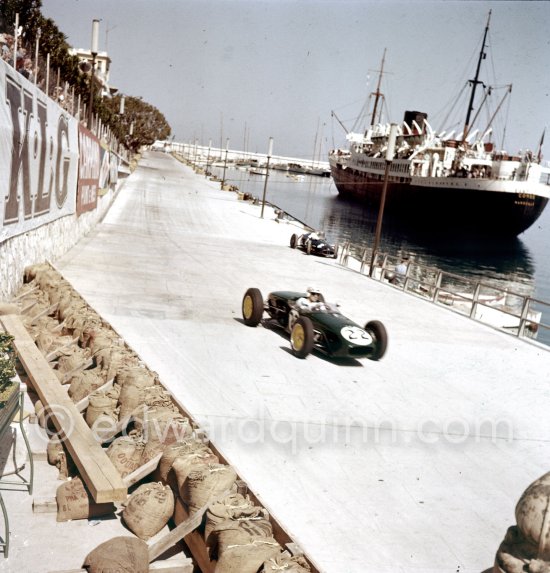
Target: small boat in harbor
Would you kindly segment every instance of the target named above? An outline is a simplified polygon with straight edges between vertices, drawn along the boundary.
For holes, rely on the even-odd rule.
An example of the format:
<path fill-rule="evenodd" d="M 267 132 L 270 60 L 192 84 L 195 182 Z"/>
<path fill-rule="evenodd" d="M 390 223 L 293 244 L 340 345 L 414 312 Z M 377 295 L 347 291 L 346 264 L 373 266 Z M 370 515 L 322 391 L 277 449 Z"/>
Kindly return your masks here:
<path fill-rule="evenodd" d="M 488 89 L 479 78 L 481 65 L 484 59 L 491 12 L 489 13 L 474 80 L 471 80 L 471 93 L 463 132 L 457 136 L 443 132 L 437 133 L 428 122 L 428 114 L 415 111 L 406 111 L 402 123 L 398 126 L 393 159 L 388 163 L 385 158 L 390 138 L 390 125 L 376 123 L 377 108 L 381 97 L 379 78 L 370 127 L 363 133 L 348 133 L 349 149 L 334 149 L 329 152 L 329 162 L 332 176 L 340 196 L 357 199 L 374 208 L 379 207 L 385 180 L 387 183 L 386 212 L 413 225 L 429 230 L 457 231 L 488 236 L 516 236 L 531 226 L 542 213 L 550 197 L 550 170 L 543 167 L 541 154 L 544 131 L 537 152 L 527 151 L 520 154 L 510 154 L 497 148 L 489 139 L 492 132 L 491 124 L 502 102 L 486 127 L 480 130 L 472 128 L 480 112 L 472 118 L 476 89 L 481 85 Z M 380 77 L 385 63 L 383 58 Z"/>

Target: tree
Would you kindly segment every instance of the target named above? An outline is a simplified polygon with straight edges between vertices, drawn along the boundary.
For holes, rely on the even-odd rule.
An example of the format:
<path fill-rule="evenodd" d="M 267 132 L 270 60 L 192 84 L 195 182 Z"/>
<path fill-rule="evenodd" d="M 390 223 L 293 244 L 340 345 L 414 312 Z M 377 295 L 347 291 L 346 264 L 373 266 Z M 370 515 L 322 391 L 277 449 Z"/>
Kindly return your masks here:
<path fill-rule="evenodd" d="M 76 96 L 80 95 L 86 102 L 90 92 L 90 75 L 81 69 L 78 57 L 70 54 L 66 36 L 58 28 L 54 21 L 41 14 L 42 0 L 0 0 L 0 31 L 13 35 L 16 14 L 19 14 L 19 24 L 22 28 L 21 41 L 29 54 L 33 50 L 40 29 L 39 53 L 44 63 L 49 53 L 51 68 L 59 70 L 60 79 L 62 83 L 66 82 L 74 88 Z M 163 114 L 153 106 L 145 102 L 139 97 L 125 96 L 125 112 L 121 117 L 119 113 L 121 96 L 101 98 L 99 94 L 94 92 L 93 111 L 101 118 L 102 124 L 109 127 L 117 139 L 129 149 L 135 152 L 143 145 L 149 145 L 158 140 L 164 140 L 170 135 L 171 129 Z"/>
<path fill-rule="evenodd" d="M 142 146 L 151 145 L 154 141 L 167 139 L 170 135 L 171 129 L 163 114 L 157 108 L 145 102 L 140 97 L 118 95 L 104 100 L 98 112 L 103 122 L 107 123 L 116 137 L 135 153 Z M 121 97 L 125 97 L 124 114 L 119 114 Z"/>

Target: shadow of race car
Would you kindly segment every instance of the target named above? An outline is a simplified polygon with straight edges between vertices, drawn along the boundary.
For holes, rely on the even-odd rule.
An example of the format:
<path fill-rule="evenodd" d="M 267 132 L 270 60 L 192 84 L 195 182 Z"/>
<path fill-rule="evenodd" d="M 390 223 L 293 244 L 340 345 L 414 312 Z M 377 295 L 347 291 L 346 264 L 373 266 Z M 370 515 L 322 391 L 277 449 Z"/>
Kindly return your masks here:
<path fill-rule="evenodd" d="M 298 248 L 304 251 L 309 255 L 312 254 L 332 258 L 337 258 L 337 248 L 335 244 L 328 243 L 323 232 L 311 232 L 298 235 L 293 233 L 290 239 L 290 248 Z"/>
<path fill-rule="evenodd" d="M 265 312 L 269 315 L 270 322 L 283 329 L 290 335 L 290 342 L 293 353 L 300 358 L 305 358 L 312 350 L 316 350 L 328 356 L 336 358 L 367 358 L 373 360 L 380 360 L 386 352 L 388 340 L 386 329 L 380 321 L 374 320 L 368 322 L 362 327 L 342 314 L 337 305 L 325 302 L 322 298 L 320 302 L 311 304 L 311 308 L 301 308 L 295 303 L 299 299 L 307 297 L 307 293 L 292 291 L 272 291 L 264 301 L 258 288 L 248 288 L 242 300 L 242 314 L 244 323 L 248 326 L 254 327 L 261 323 Z"/>

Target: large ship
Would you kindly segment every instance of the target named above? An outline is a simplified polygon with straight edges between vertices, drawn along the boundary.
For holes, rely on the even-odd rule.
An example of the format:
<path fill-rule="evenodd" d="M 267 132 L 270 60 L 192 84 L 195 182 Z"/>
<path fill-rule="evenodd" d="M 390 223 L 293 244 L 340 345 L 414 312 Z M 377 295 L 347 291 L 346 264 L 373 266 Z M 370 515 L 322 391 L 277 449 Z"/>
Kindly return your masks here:
<path fill-rule="evenodd" d="M 370 126 L 364 133 L 348 133 L 349 150 L 335 149 L 329 152 L 329 162 L 332 176 L 340 195 L 360 200 L 378 210 L 383 195 L 385 212 L 426 230 L 457 230 L 469 233 L 503 236 L 517 236 L 533 224 L 542 213 L 550 197 L 550 170 L 541 165 L 544 131 L 537 151 L 512 155 L 497 149 L 494 143 L 487 141 L 492 131 L 490 123 L 482 130 L 471 128 L 479 113 L 472 119 L 473 106 L 477 87 L 480 83 L 480 68 L 484 57 L 490 18 L 489 12 L 474 80 L 470 80 L 471 92 L 464 128 L 458 137 L 435 132 L 428 122 L 427 114 L 415 111 L 405 111 L 403 122 L 397 127 L 393 157 L 387 157 L 391 128 L 389 124 L 375 123 L 384 63 L 383 57 L 374 103 Z"/>

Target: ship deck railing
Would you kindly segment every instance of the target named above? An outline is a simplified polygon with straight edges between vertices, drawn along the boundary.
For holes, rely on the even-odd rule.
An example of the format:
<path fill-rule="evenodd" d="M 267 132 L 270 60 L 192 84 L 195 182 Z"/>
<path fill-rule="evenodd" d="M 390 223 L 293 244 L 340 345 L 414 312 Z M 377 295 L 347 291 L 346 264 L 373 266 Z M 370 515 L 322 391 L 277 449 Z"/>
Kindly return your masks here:
<path fill-rule="evenodd" d="M 403 276 L 396 273 L 395 268 L 401 261 L 401 257 L 379 252 L 375 255 L 373 273 L 369 272 L 373 249 L 360 247 L 347 242 L 338 247 L 338 257 L 339 263 L 400 290 L 494 327 L 520 338 L 534 340 L 550 347 L 550 303 L 526 294 L 518 292 L 508 286 L 494 284 L 487 278 L 476 279 L 445 271 L 410 260 L 406 264 L 406 272 Z"/>

